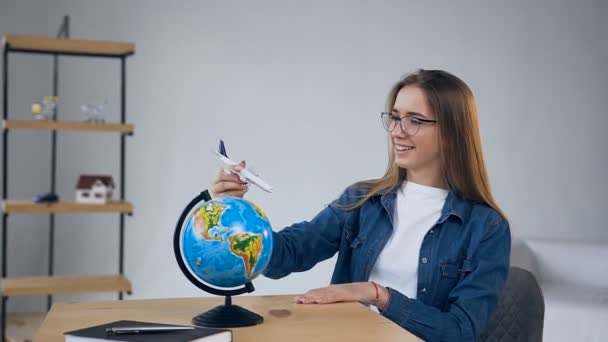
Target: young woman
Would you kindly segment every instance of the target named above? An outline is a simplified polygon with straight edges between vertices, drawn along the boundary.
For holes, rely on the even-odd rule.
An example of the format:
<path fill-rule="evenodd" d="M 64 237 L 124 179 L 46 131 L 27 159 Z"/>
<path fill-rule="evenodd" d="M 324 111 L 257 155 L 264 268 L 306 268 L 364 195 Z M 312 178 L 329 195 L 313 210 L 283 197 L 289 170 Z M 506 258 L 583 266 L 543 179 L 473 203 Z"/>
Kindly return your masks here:
<path fill-rule="evenodd" d="M 304 271 L 339 252 L 330 286 L 311 290 L 295 299 L 298 303 L 313 304 L 353 301 L 375 306 L 381 314 L 423 339 L 431 341 L 476 341 L 494 312 L 508 273 L 511 241 L 509 224 L 492 197 L 482 154 L 476 107 L 472 92 L 464 82 L 452 74 L 438 70 L 419 70 L 398 81 L 389 93 L 386 112 L 381 113 L 382 122 L 389 134 L 390 157 L 386 173 L 382 178 L 360 182 L 348 187 L 341 196 L 310 221 L 298 223 L 273 234 L 273 255 L 264 275 L 271 278 L 281 278 L 293 272 Z M 235 174 L 227 174 L 221 170 L 214 180 L 212 192 L 214 196 L 243 196 L 248 189 Z"/>

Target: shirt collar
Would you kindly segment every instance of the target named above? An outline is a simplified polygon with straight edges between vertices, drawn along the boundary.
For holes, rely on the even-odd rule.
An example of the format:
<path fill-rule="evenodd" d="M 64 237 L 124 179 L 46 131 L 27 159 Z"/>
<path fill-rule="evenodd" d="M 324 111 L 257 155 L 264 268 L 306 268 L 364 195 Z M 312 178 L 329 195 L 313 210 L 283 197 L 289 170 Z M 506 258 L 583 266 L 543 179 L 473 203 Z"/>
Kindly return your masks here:
<path fill-rule="evenodd" d="M 471 203 L 460 196 L 453 191 L 449 191 L 449 192 L 444 204 L 441 215 L 437 223 L 441 224 L 447 220 L 451 216 L 453 216 L 460 220 L 461 225 L 466 220 L 471 209 Z M 401 184 L 399 184 L 381 194 L 380 200 L 383 206 L 390 216 L 392 222 L 392 216 L 394 213 L 394 209 L 396 200 L 397 192 Z"/>

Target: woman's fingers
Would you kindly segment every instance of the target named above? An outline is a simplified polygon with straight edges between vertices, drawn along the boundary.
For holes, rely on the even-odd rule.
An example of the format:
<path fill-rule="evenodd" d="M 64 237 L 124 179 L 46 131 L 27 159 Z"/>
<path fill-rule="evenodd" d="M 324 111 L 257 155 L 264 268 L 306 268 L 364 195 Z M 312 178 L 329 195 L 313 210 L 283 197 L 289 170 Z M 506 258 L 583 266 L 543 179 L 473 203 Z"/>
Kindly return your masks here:
<path fill-rule="evenodd" d="M 234 193 L 241 193 L 243 194 L 248 191 L 248 184 L 244 184 L 239 181 L 225 181 L 219 182 L 214 184 L 212 192 L 216 196 L 230 195 Z"/>
<path fill-rule="evenodd" d="M 236 172 L 237 172 L 243 169 L 245 165 L 245 160 L 238 164 L 240 165 L 230 166 L 226 166 L 219 169 L 213 181 L 211 193 L 214 197 L 221 196 L 230 196 L 243 197 L 248 190 L 249 184 L 242 181 L 240 177 Z"/>
<path fill-rule="evenodd" d="M 361 301 L 362 292 L 369 289 L 363 287 L 369 285 L 369 283 L 349 283 L 347 284 L 340 284 L 327 286 L 327 287 L 310 290 L 294 299 L 297 303 L 308 304 L 326 304 L 340 302 L 348 302 Z"/>
<path fill-rule="evenodd" d="M 331 294 L 331 289 L 327 287 L 325 288 L 314 289 L 308 291 L 302 295 L 295 298 L 295 302 L 303 304 L 313 304 L 313 303 L 317 304 L 332 303 Z"/>
<path fill-rule="evenodd" d="M 239 175 L 235 173 L 230 171 L 231 169 L 220 168 L 218 171 L 214 180 L 214 183 L 228 181 L 240 182 Z"/>

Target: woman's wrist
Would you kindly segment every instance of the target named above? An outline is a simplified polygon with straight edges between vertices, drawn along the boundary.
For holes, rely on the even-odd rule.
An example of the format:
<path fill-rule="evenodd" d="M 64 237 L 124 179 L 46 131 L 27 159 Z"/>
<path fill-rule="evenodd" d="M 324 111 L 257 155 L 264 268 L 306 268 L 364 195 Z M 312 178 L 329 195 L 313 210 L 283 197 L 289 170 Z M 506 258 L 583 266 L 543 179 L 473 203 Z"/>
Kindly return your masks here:
<path fill-rule="evenodd" d="M 385 308 L 388 303 L 389 297 L 389 292 L 387 288 L 383 286 L 372 281 L 372 283 L 375 287 L 375 289 L 377 294 L 375 300 L 373 304 L 375 306 L 381 311 Z"/>
<path fill-rule="evenodd" d="M 379 310 L 383 310 L 386 306 L 388 302 L 389 293 L 387 288 L 373 281 L 371 281 L 366 284 L 369 290 L 365 292 L 369 294 L 366 296 L 368 300 L 364 300 L 365 304 L 370 304 L 376 306 Z"/>

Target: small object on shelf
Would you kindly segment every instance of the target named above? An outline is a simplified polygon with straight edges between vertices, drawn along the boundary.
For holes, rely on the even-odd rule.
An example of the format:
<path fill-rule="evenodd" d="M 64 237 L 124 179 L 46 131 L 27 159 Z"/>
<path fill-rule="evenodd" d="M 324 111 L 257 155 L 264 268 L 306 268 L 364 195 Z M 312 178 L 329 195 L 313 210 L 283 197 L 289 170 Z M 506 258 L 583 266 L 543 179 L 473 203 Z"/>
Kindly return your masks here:
<path fill-rule="evenodd" d="M 81 110 L 86 116 L 85 122 L 96 123 L 101 123 L 105 122 L 102 112 L 104 108 L 107 103 L 107 99 L 100 103 L 94 103 L 84 104 L 80 106 Z"/>
<path fill-rule="evenodd" d="M 115 188 L 114 182 L 112 176 L 108 175 L 80 175 L 76 187 L 76 202 L 82 203 L 99 204 L 105 204 L 112 200 L 113 192 Z"/>
<path fill-rule="evenodd" d="M 44 96 L 42 102 L 37 102 L 32 104 L 31 109 L 33 115 L 34 113 L 34 119 L 39 120 L 48 120 L 52 119 L 57 103 L 62 98 L 58 96 Z"/>
<path fill-rule="evenodd" d="M 57 194 L 50 192 L 42 194 L 40 194 L 34 196 L 33 201 L 36 203 L 54 203 L 59 201 L 59 197 Z"/>

